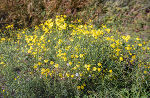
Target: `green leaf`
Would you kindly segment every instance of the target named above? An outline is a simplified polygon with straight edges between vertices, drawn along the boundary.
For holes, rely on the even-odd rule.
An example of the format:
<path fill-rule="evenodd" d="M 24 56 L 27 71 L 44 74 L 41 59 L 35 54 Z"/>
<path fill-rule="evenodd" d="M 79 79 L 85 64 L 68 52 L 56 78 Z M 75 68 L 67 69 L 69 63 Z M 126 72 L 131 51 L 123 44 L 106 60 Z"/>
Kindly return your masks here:
<path fill-rule="evenodd" d="M 47 15 L 46 14 L 46 11 L 44 11 L 40 14 L 43 16 Z"/>

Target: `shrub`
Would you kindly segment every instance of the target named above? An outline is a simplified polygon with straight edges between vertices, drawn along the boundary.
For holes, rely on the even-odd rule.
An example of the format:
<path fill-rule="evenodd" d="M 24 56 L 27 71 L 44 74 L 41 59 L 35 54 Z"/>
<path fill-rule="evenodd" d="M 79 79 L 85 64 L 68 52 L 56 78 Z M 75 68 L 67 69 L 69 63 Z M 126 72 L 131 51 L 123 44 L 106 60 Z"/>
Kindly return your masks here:
<path fill-rule="evenodd" d="M 124 35 L 117 31 L 114 31 L 104 25 L 99 28 L 94 27 L 90 21 L 85 24 L 79 23 L 83 20 L 77 20 L 70 23 L 66 21 L 66 15 L 59 15 L 54 19 L 49 19 L 42 24 L 33 28 L 29 29 L 18 30 L 16 34 L 15 40 L 5 38 L 1 38 L 0 60 L 1 62 L 1 75 L 5 77 L 4 88 L 6 92 L 7 96 L 22 97 L 26 97 L 30 96 L 35 97 L 51 97 L 55 96 L 62 97 L 87 97 L 85 96 L 94 97 L 125 97 L 135 97 L 148 96 L 149 88 L 149 61 L 150 45 L 149 41 L 145 41 L 136 36 Z"/>

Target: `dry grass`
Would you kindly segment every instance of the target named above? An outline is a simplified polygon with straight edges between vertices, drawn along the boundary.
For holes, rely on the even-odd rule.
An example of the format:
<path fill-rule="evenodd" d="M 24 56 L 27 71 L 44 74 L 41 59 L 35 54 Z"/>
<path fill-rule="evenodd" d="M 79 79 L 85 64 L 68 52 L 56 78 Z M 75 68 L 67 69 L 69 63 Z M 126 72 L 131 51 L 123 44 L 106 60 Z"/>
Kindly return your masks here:
<path fill-rule="evenodd" d="M 89 4 L 90 3 L 86 1 L 88 0 L 45 0 L 41 1 L 31 0 L 13 0 L 15 1 L 9 0 L 2 0 L 2 3 L 0 5 L 0 24 L 11 24 L 11 23 L 15 24 L 19 24 L 26 27 L 29 26 L 35 25 L 40 23 L 42 20 L 46 20 L 48 17 L 52 17 L 59 13 L 60 14 L 65 14 L 71 16 L 76 16 L 79 11 Z"/>
<path fill-rule="evenodd" d="M 14 24 L 18 27 L 32 27 L 33 25 L 37 25 L 49 18 L 53 18 L 54 17 L 58 14 L 64 14 L 68 16 L 73 20 L 78 17 L 80 17 L 83 21 L 84 22 L 87 20 L 91 19 L 98 27 L 102 24 L 108 24 L 109 26 L 116 27 L 121 32 L 135 33 L 135 32 L 142 36 L 145 35 L 148 39 L 147 35 L 149 35 L 149 24 L 148 22 L 150 18 L 150 14 L 149 10 L 150 8 L 150 4 L 149 0 L 133 0 L 132 2 L 128 2 L 131 0 L 119 0 L 119 2 L 116 1 L 115 3 L 111 2 L 111 3 L 105 0 L 37 0 L 1 0 L 2 2 L 0 5 L 0 26 L 1 28 L 3 24 Z M 105 3 L 101 1 L 106 1 L 108 2 Z"/>

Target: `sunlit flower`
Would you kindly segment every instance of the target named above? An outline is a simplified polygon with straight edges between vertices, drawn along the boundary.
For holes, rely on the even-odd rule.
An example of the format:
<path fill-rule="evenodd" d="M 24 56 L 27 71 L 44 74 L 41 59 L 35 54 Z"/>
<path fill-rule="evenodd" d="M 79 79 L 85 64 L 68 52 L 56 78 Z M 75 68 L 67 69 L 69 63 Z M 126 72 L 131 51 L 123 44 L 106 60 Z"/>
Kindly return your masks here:
<path fill-rule="evenodd" d="M 70 77 L 70 74 L 68 73 L 65 74 L 67 75 L 65 76 Z"/>
<path fill-rule="evenodd" d="M 80 89 L 82 87 L 78 86 L 77 85 L 77 89 Z"/>
<path fill-rule="evenodd" d="M 98 69 L 95 67 L 93 67 L 93 71 L 96 71 Z"/>
<path fill-rule="evenodd" d="M 81 89 L 84 89 L 84 87 L 85 86 L 81 85 Z"/>
<path fill-rule="evenodd" d="M 71 78 L 74 78 L 74 75 L 71 75 Z"/>
<path fill-rule="evenodd" d="M 115 48 L 115 44 L 114 43 L 110 45 L 112 48 Z"/>
<path fill-rule="evenodd" d="M 99 63 L 98 62 L 98 66 L 101 66 L 103 64 Z"/>
<path fill-rule="evenodd" d="M 38 66 L 36 65 L 35 64 L 33 68 L 36 69 L 37 69 Z"/>
<path fill-rule="evenodd" d="M 119 61 L 123 61 L 123 57 L 118 58 L 121 60 Z"/>
<path fill-rule="evenodd" d="M 59 67 L 59 64 L 55 64 L 54 67 L 57 68 Z"/>
<path fill-rule="evenodd" d="M 140 40 L 140 38 L 136 38 L 136 40 Z"/>
<path fill-rule="evenodd" d="M 106 33 L 110 33 L 110 29 L 109 30 L 108 28 L 104 30 L 108 32 Z"/>
<path fill-rule="evenodd" d="M 52 61 L 50 61 L 50 64 L 53 65 L 55 63 Z"/>
<path fill-rule="evenodd" d="M 142 44 L 138 44 L 138 46 L 142 46 Z"/>
<path fill-rule="evenodd" d="M 110 73 L 112 73 L 112 70 L 109 70 Z"/>
<path fill-rule="evenodd" d="M 80 54 L 80 58 L 82 58 L 84 55 L 85 54 Z"/>
<path fill-rule="evenodd" d="M 127 43 L 130 38 L 131 38 L 130 35 L 126 35 L 128 36 L 122 36 L 123 40 L 124 39 Z"/>
<path fill-rule="evenodd" d="M 102 71 L 101 70 L 101 68 L 97 68 L 98 72 Z"/>
<path fill-rule="evenodd" d="M 50 60 L 47 59 L 45 59 L 44 62 L 46 63 Z"/>
<path fill-rule="evenodd" d="M 147 71 L 144 71 L 144 74 L 147 74 Z"/>

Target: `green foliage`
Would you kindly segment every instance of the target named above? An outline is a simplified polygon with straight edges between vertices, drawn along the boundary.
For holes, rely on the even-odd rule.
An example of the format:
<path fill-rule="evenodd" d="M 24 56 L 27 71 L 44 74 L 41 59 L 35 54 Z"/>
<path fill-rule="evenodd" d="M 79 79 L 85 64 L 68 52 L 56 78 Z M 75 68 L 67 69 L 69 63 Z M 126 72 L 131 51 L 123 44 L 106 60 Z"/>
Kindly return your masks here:
<path fill-rule="evenodd" d="M 37 26 L 30 28 L 14 31 L 15 38 L 8 38 L 2 37 L 0 40 L 0 68 L 1 86 L 0 84 L 1 91 L 5 96 L 18 98 L 23 97 L 43 98 L 56 97 L 63 98 L 65 97 L 72 98 L 84 97 L 82 98 L 95 97 L 101 98 L 108 97 L 113 97 L 117 98 L 124 97 L 149 97 L 149 80 L 150 82 L 149 76 L 150 60 L 149 62 L 150 52 L 149 41 L 145 41 L 141 39 L 137 36 L 123 35 L 120 32 L 112 30 L 104 25 L 99 28 L 95 27 L 90 19 L 86 24 L 81 23 L 82 20 L 70 21 L 72 22 L 66 21 L 67 17 L 64 15 L 60 15 L 53 19 L 49 19 L 43 23 Z M 7 29 L 9 29 L 14 27 L 12 26 L 8 26 Z"/>

